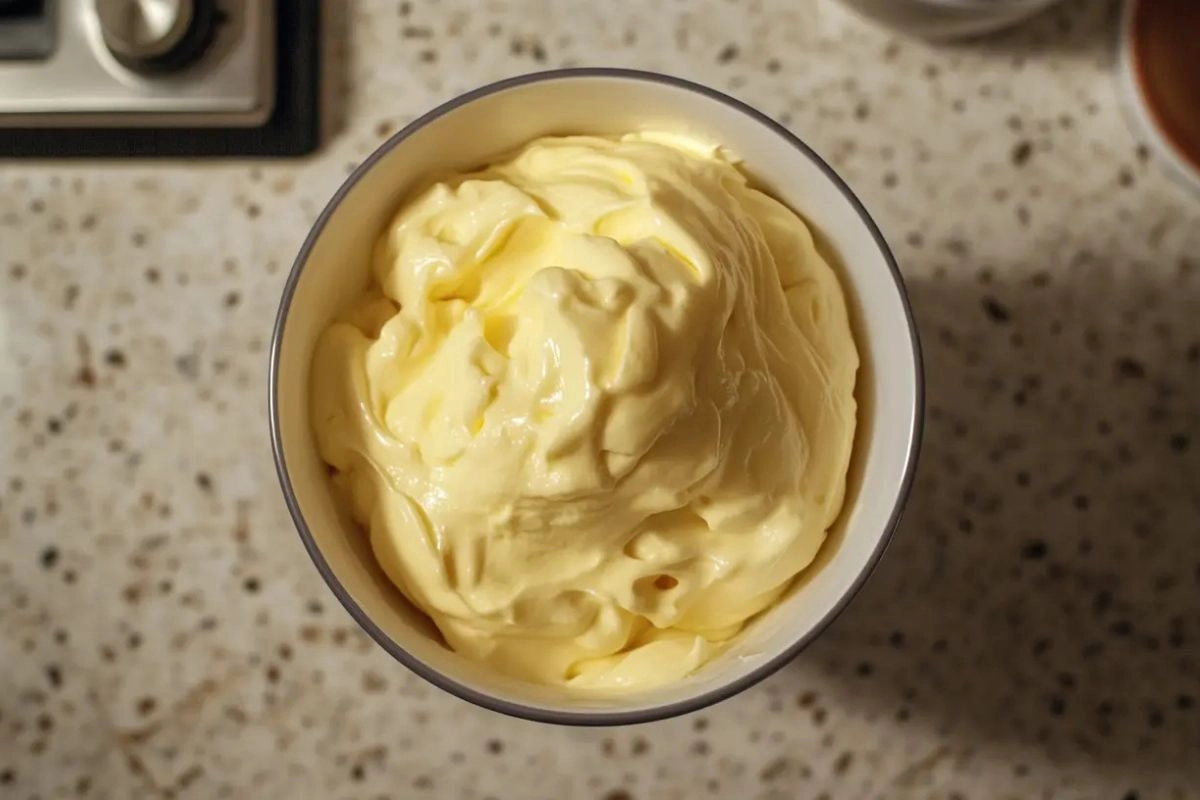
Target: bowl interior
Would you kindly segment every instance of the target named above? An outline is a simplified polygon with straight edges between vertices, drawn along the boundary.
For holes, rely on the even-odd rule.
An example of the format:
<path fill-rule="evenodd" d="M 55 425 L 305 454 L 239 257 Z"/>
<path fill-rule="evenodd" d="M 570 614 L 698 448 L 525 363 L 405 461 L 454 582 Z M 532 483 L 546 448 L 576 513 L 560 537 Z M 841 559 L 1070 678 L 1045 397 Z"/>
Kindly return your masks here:
<path fill-rule="evenodd" d="M 1200 149 L 1182 146 L 1190 140 L 1194 143 L 1196 129 L 1195 76 L 1189 75 L 1179 62 L 1183 45 L 1163 46 L 1162 40 L 1180 24 L 1179 11 L 1165 3 L 1140 0 L 1126 4 L 1123 15 L 1118 53 L 1119 74 L 1124 109 L 1135 130 L 1167 169 L 1169 175 L 1192 191 L 1200 192 Z M 1195 16 L 1198 7 L 1188 6 L 1188 11 Z"/>
<path fill-rule="evenodd" d="M 883 244 L 857 204 L 827 168 L 780 130 L 727 99 L 682 83 L 621 74 L 585 73 L 513 82 L 475 93 L 428 116 L 384 145 L 351 180 L 318 221 L 289 284 L 273 357 L 275 437 L 301 526 L 307 528 L 313 559 L 350 610 L 385 648 L 444 687 L 506 711 L 537 716 L 630 714 L 697 703 L 747 683 L 817 631 L 865 576 L 893 525 L 914 455 L 920 404 L 918 356 L 903 295 Z M 433 173 L 476 167 L 541 135 L 581 133 L 617 134 L 640 129 L 669 129 L 719 141 L 736 154 L 759 186 L 800 212 L 814 228 L 843 280 L 863 361 L 858 387 L 859 425 L 845 510 L 822 554 L 779 605 L 754 622 L 725 654 L 680 684 L 624 696 L 583 696 L 507 678 L 449 651 L 435 636 L 430 622 L 411 608 L 375 565 L 364 535 L 340 512 L 311 434 L 309 412 L 310 359 L 317 337 L 335 315 L 368 284 L 369 250 L 408 192 Z"/>

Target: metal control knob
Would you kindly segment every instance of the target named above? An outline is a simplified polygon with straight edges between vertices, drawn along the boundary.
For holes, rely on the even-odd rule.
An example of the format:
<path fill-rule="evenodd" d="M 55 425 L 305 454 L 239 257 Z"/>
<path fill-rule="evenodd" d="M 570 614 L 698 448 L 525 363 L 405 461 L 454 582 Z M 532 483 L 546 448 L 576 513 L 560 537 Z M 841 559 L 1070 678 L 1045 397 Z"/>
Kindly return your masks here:
<path fill-rule="evenodd" d="M 95 0 L 95 8 L 104 42 L 114 57 L 128 68 L 143 72 L 169 71 L 182 68 L 200 56 L 212 41 L 216 18 L 215 0 Z"/>

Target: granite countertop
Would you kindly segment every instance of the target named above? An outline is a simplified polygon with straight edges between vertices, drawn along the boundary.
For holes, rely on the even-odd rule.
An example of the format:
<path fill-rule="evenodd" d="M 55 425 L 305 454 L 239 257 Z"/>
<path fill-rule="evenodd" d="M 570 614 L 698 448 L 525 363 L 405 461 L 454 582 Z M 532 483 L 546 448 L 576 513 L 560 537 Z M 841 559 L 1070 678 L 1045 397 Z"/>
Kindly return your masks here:
<path fill-rule="evenodd" d="M 1112 70 L 1113 2 L 1072 0 L 1017 30 L 976 44 L 941 48 L 897 38 L 813 0 L 582 3 L 506 0 L 357 2 L 347 52 L 347 127 L 317 158 L 273 163 L 0 163 L 0 797 L 25 800 L 65 797 L 566 798 L 637 800 L 672 798 L 1156 799 L 1194 797 L 1200 782 L 1200 402 L 1200 202 L 1165 179 L 1125 123 Z M 873 210 L 907 276 L 927 357 L 929 406 L 924 454 L 908 517 L 876 576 L 830 631 L 782 672 L 737 698 L 683 719 L 628 729 L 554 729 L 483 712 L 427 686 L 374 647 L 335 602 L 303 551 L 280 499 L 265 430 L 266 347 L 285 273 L 310 222 L 349 169 L 399 126 L 452 94 L 505 75 L 569 64 L 631 65 L 674 72 L 729 90 L 787 123 L 833 162 Z"/>

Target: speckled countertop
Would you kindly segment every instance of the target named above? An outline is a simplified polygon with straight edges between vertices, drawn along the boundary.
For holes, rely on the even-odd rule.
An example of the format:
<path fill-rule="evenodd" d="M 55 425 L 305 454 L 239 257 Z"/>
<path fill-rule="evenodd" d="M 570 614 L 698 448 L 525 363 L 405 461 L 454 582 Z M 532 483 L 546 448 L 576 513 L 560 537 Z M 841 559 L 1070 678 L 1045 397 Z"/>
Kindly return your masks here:
<path fill-rule="evenodd" d="M 348 126 L 318 158 L 282 163 L 0 163 L 0 798 L 70 797 L 587 798 L 614 800 L 680 798 L 1187 798 L 1200 791 L 1200 201 L 1165 180 L 1125 126 L 1111 71 L 1112 2 L 1075 0 L 1011 33 L 969 46 L 937 48 L 899 39 L 807 0 L 588 3 L 455 0 L 355 3 L 348 54 Z M 485 713 L 421 683 L 373 646 L 334 602 L 299 544 L 278 493 L 265 430 L 265 351 L 284 275 L 312 218 L 346 173 L 388 133 L 435 103 L 492 78 L 566 63 L 634 65 L 680 73 L 732 91 L 788 123 L 834 162 L 874 211 L 907 275 L 926 350 L 930 401 L 924 457 L 909 513 L 879 572 L 835 627 L 790 666 L 747 694 L 690 717 L 635 729 L 557 730 Z"/>

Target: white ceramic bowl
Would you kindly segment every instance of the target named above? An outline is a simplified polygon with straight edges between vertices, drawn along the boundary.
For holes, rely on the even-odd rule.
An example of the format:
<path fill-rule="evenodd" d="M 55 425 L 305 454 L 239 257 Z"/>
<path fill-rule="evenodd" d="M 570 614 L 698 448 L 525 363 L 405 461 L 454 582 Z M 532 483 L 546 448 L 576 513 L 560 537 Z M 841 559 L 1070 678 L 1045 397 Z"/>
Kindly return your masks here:
<path fill-rule="evenodd" d="M 978 36 L 1013 25 L 1060 0 L 839 0 L 845 5 L 865 16 L 902 32 L 931 39 L 948 39 Z"/>
<path fill-rule="evenodd" d="M 844 182 L 814 152 L 779 125 L 741 102 L 702 86 L 656 74 L 610 69 L 575 69 L 535 74 L 503 81 L 466 94 L 421 117 L 388 140 L 355 171 L 327 205 L 301 249 L 284 290 L 270 354 L 270 423 L 275 458 L 286 501 L 305 545 L 325 580 L 358 623 L 397 660 L 438 686 L 481 706 L 529 719 L 572 724 L 622 724 L 657 719 L 691 711 L 730 696 L 782 666 L 826 626 L 867 578 L 896 526 L 913 475 L 921 430 L 923 386 L 919 347 L 899 271 L 878 229 Z M 369 251 L 405 196 L 430 172 L 477 167 L 544 134 L 616 134 L 644 128 L 667 129 L 705 136 L 732 148 L 761 187 L 805 215 L 842 275 L 863 363 L 857 391 L 860 419 L 844 512 L 817 560 L 779 604 L 749 625 L 727 652 L 681 682 L 642 693 L 606 699 L 518 681 L 454 653 L 438 640 L 429 621 L 413 609 L 377 568 L 363 533 L 348 522 L 331 490 L 327 469 L 317 454 L 309 414 L 310 361 L 316 339 L 333 317 L 367 285 Z"/>

